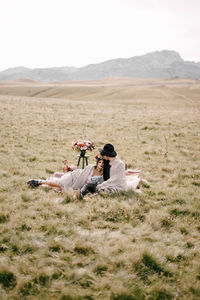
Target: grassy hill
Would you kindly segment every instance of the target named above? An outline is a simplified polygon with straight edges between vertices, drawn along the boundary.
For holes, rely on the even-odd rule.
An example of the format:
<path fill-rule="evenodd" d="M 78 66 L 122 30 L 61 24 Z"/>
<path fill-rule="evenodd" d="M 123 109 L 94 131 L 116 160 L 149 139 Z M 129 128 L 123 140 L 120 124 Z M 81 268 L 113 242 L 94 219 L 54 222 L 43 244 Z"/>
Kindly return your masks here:
<path fill-rule="evenodd" d="M 0 84 L 0 158 L 0 288 L 0 299 L 111 299 L 115 300 L 130 299 L 200 299 L 200 200 L 199 196 L 200 176 L 200 164 L 199 160 L 200 144 L 199 124 L 200 106 L 200 81 L 189 79 L 154 80 L 140 80 L 127 78 L 97 81 L 63 82 L 42 85 L 36 82 L 26 81 L 5 82 Z M 108 142 L 114 144 L 119 157 L 126 163 L 128 168 L 141 169 L 141 177 L 147 180 L 150 184 L 141 187 L 142 195 L 131 192 L 109 195 L 100 195 L 80 201 L 71 199 L 46 188 L 28 189 L 26 182 L 29 178 L 48 178 L 56 171 L 62 171 L 62 160 L 67 159 L 71 165 L 77 163 L 77 155 L 71 148 L 71 143 L 78 138 L 89 139 L 95 143 L 96 149 Z M 90 153 L 89 163 L 93 163 L 97 150 Z"/>

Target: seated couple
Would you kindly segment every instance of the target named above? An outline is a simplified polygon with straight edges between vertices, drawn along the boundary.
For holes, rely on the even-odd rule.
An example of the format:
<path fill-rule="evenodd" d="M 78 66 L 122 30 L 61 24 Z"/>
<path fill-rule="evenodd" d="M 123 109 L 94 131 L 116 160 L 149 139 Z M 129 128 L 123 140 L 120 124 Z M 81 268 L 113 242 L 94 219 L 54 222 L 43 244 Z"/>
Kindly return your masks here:
<path fill-rule="evenodd" d="M 125 164 L 118 158 L 113 145 L 109 144 L 105 144 L 103 148 L 99 148 L 100 155 L 96 157 L 96 164 L 89 165 L 84 169 L 79 169 L 69 172 L 65 174 L 59 178 L 54 177 L 46 180 L 29 180 L 28 183 L 30 187 L 36 187 L 40 185 L 46 185 L 55 188 L 60 191 L 67 192 L 71 187 L 76 193 L 77 198 L 83 198 L 87 193 L 92 192 L 92 193 L 104 191 L 105 192 L 116 192 L 128 189 L 127 188 L 127 182 L 125 174 Z"/>

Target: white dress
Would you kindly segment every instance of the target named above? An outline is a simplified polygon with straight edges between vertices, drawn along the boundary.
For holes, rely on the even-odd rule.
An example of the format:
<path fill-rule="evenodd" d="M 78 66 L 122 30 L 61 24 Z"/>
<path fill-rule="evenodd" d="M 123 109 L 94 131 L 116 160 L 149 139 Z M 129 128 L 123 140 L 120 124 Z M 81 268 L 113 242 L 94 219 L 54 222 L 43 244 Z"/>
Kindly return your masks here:
<path fill-rule="evenodd" d="M 81 189 L 87 182 L 95 182 L 99 183 L 103 182 L 103 176 L 92 176 L 92 175 L 95 165 L 89 165 L 84 169 L 78 169 L 71 172 L 68 172 L 64 174 L 60 177 L 56 177 L 56 173 L 55 176 L 47 179 L 46 182 L 53 182 L 61 187 L 63 191 L 65 191 L 71 188 L 75 190 Z"/>
<path fill-rule="evenodd" d="M 92 182 L 98 180 L 98 184 L 104 183 L 103 182 L 103 176 L 91 176 L 92 173 L 95 165 L 90 165 L 83 169 L 78 169 L 71 172 L 68 172 L 64 174 L 62 173 L 55 173 L 53 177 L 48 178 L 46 181 L 53 182 L 57 184 L 61 187 L 63 191 L 65 191 L 71 188 L 75 190 L 80 189 L 84 186 L 83 185 L 87 183 L 87 181 Z M 138 189 L 137 188 L 141 180 L 139 176 L 140 170 L 135 170 L 129 169 L 125 171 L 126 186 L 123 190 L 131 190 L 138 191 Z M 100 178 L 95 178 L 97 177 L 102 177 Z"/>

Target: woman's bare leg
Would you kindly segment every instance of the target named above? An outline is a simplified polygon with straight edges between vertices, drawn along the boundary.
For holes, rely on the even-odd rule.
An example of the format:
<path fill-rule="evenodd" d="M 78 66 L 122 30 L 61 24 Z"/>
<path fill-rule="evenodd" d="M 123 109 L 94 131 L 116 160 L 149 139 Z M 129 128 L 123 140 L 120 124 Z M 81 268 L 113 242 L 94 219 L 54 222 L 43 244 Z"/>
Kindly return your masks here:
<path fill-rule="evenodd" d="M 62 190 L 61 186 L 53 182 L 49 181 L 41 180 L 40 183 L 40 185 L 47 185 L 53 188 L 57 188 L 60 192 Z"/>

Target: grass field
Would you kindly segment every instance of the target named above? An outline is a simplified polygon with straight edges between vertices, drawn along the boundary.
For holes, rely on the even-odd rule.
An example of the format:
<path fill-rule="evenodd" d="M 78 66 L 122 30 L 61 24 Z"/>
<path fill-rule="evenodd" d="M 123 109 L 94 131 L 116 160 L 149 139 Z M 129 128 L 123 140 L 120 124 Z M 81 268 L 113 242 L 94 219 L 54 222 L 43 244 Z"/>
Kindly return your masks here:
<path fill-rule="evenodd" d="M 100 299 L 125 300 L 200 299 L 200 156 L 200 81 L 189 79 L 153 80 L 126 79 L 79 82 L 67 82 L 51 84 L 41 84 L 30 81 L 20 81 L 0 83 L 0 264 L 0 299 L 57 299 L 61 300 Z M 108 142 L 114 144 L 119 157 L 126 163 L 127 167 L 141 170 L 141 176 L 151 184 L 141 187 L 142 195 L 131 192 L 109 195 L 100 195 L 80 201 L 71 199 L 47 188 L 29 189 L 26 183 L 29 178 L 48 178 L 56 171 L 62 171 L 62 160 L 67 159 L 71 165 L 77 163 L 77 155 L 71 148 L 72 142 L 79 138 L 92 140 L 98 149 Z M 90 153 L 89 163 L 93 163 L 97 150 Z"/>

